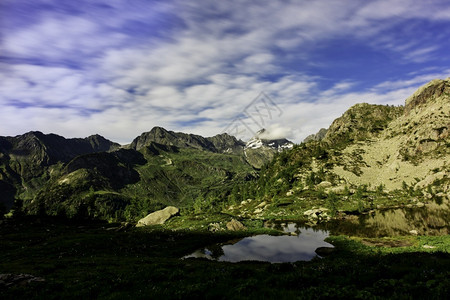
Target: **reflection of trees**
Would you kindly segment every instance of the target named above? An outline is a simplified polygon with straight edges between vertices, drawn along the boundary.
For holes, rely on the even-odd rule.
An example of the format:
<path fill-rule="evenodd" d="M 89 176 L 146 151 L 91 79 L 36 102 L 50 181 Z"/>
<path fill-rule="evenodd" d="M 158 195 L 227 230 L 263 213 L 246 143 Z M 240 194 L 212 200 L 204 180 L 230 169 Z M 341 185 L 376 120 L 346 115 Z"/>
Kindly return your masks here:
<path fill-rule="evenodd" d="M 344 234 L 371 237 L 376 237 L 398 235 L 404 234 L 408 235 L 411 230 L 416 230 L 421 234 L 437 235 L 448 234 L 450 230 L 450 224 L 447 223 L 450 218 L 450 211 L 448 201 L 441 204 L 433 203 L 426 204 L 425 207 L 415 208 L 394 209 L 378 211 L 373 215 L 363 215 L 345 220 L 333 222 L 326 227 L 333 235 Z"/>
<path fill-rule="evenodd" d="M 218 244 L 210 246 L 209 245 L 208 249 L 211 253 L 211 258 L 214 258 L 212 259 L 216 260 L 220 257 L 224 255 L 224 251 L 223 250 L 222 245 Z"/>

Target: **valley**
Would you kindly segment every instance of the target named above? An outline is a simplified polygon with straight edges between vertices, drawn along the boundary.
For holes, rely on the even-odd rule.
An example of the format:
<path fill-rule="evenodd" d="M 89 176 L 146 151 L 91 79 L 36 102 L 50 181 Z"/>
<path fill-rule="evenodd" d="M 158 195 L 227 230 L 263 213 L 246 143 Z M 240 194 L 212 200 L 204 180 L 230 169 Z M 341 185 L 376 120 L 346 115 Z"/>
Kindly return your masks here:
<path fill-rule="evenodd" d="M 262 129 L 247 143 L 225 133 L 210 137 L 174 132 L 157 126 L 134 139 L 129 145 L 120 145 L 97 135 L 81 139 L 67 139 L 58 135 L 33 132 L 14 137 L 0 137 L 0 230 L 2 242 L 0 249 L 0 295 L 5 299 L 54 297 L 70 297 L 76 291 L 83 291 L 83 297 L 116 299 L 141 297 L 145 295 L 165 298 L 212 297 L 231 298 L 279 297 L 278 292 L 283 291 L 283 298 L 371 298 L 378 297 L 439 299 L 450 292 L 450 208 L 450 79 L 430 81 L 405 101 L 405 106 L 388 106 L 363 103 L 352 106 L 326 130 L 322 130 L 298 145 L 284 139 L 266 140 Z M 244 260 L 236 263 L 213 261 L 203 258 L 182 258 L 201 249 L 223 245 L 242 238 L 257 239 L 261 236 L 299 241 L 301 231 L 313 233 L 326 230 L 325 242 L 335 248 L 321 259 L 313 251 L 307 262 L 297 258 L 275 262 Z M 169 206 L 177 211 L 158 223 L 136 227 L 138 221 Z M 32 274 L 42 279 L 18 284 L 4 274 Z M 269 224 L 297 224 L 297 233 Z"/>

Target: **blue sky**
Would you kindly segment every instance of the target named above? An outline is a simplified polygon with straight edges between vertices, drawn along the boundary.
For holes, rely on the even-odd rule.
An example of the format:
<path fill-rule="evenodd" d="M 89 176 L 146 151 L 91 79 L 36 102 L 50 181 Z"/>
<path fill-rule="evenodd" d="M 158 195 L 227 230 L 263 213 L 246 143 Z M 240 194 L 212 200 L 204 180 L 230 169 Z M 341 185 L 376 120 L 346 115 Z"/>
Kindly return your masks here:
<path fill-rule="evenodd" d="M 307 135 L 327 126 L 353 104 L 362 102 L 399 105 L 420 86 L 432 79 L 450 77 L 450 3 L 446 1 L 381 0 L 377 1 L 287 1 L 241 0 L 219 1 L 143 1 L 107 0 L 101 1 L 1 0 L 0 8 L 0 135 L 16 135 L 35 130 L 71 137 L 83 137 L 97 133 L 120 143 L 129 143 L 133 138 L 155 126 L 162 126 L 168 129 L 210 136 L 223 132 L 237 118 L 250 128 L 241 138 L 256 129 L 255 118 L 242 112 L 250 105 L 257 107 L 261 91 L 276 104 L 279 113 L 271 115 L 264 124 L 276 136 L 286 136 L 298 143 Z"/>

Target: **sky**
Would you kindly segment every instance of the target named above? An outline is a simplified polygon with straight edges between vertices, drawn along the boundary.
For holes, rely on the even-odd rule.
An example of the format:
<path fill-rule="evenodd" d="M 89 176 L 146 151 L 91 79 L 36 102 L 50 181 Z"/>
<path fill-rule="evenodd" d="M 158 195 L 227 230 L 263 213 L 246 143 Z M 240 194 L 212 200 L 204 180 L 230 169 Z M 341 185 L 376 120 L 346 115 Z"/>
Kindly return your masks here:
<path fill-rule="evenodd" d="M 157 125 L 171 130 L 210 136 L 226 132 L 244 140 L 263 127 L 275 137 L 287 137 L 298 144 L 308 135 L 328 126 L 354 104 L 363 102 L 377 104 L 401 105 L 418 87 L 435 78 L 450 77 L 450 2 L 446 0 L 379 0 L 371 1 L 349 0 L 294 1 L 282 0 L 230 0 L 224 1 L 202 0 L 185 1 L 127 0 L 59 0 L 0 0 L 0 136 L 15 136 L 34 130 L 61 135 L 70 138 L 98 134 L 122 144 L 130 143 L 135 137 Z"/>

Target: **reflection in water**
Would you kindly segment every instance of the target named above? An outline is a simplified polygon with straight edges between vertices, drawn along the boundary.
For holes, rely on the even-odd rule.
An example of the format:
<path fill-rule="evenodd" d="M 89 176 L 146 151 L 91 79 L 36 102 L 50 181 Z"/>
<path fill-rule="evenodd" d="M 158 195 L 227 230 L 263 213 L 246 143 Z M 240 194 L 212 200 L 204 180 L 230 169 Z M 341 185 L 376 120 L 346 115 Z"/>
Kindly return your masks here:
<path fill-rule="evenodd" d="M 334 247 L 323 240 L 330 234 L 335 235 L 341 234 L 368 237 L 392 236 L 417 234 L 422 235 L 445 235 L 450 233 L 450 208 L 448 200 L 440 203 L 430 203 L 420 208 L 405 208 L 376 211 L 371 214 L 358 216 L 344 220 L 340 220 L 317 225 L 314 229 L 305 227 L 299 224 L 279 221 L 266 223 L 267 227 L 288 232 L 295 232 L 298 236 L 281 236 L 259 235 L 231 241 L 226 244 L 217 244 L 195 252 L 183 258 L 200 257 L 221 261 L 235 262 L 249 260 L 276 262 L 308 261 L 317 256 L 315 250 L 320 247 Z"/>
<path fill-rule="evenodd" d="M 368 237 L 374 237 L 408 235 L 415 233 L 422 235 L 445 235 L 450 233 L 450 209 L 448 201 L 444 201 L 439 204 L 432 202 L 420 208 L 403 208 L 380 211 L 376 211 L 372 214 L 359 216 L 351 219 L 332 222 L 320 226 L 320 228 L 329 230 L 333 236 L 341 234 Z"/>
<path fill-rule="evenodd" d="M 315 250 L 319 247 L 334 247 L 323 240 L 328 236 L 328 232 L 321 230 L 317 230 L 310 228 L 299 227 L 295 224 L 288 224 L 286 231 L 298 233 L 298 236 L 281 236 L 259 235 L 245 238 L 231 244 L 220 245 L 216 245 L 199 250 L 183 258 L 197 257 L 201 257 L 221 261 L 235 262 L 251 260 L 262 261 L 266 261 L 275 263 L 284 262 L 308 261 L 317 256 Z"/>

